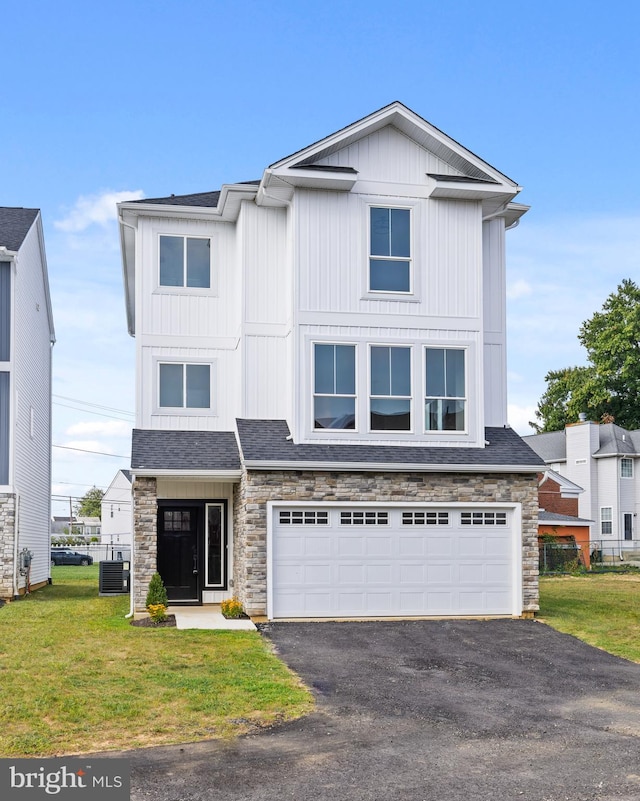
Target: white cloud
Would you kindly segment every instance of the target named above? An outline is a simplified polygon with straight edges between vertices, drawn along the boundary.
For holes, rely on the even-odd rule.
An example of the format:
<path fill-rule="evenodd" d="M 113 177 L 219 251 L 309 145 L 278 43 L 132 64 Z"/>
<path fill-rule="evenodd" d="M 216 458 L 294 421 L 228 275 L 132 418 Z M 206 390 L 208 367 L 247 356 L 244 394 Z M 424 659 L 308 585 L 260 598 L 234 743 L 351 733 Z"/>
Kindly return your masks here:
<path fill-rule="evenodd" d="M 54 222 L 54 226 L 58 229 L 66 232 L 75 233 L 85 230 L 95 224 L 104 227 L 116 220 L 116 204 L 128 200 L 137 200 L 144 197 L 144 192 L 140 190 L 126 190 L 118 192 L 108 191 L 100 194 L 80 196 L 64 218 Z"/>
<path fill-rule="evenodd" d="M 508 299 L 511 300 L 531 295 L 533 291 L 531 284 L 521 278 L 508 285 L 506 294 Z"/>
<path fill-rule="evenodd" d="M 508 419 L 509 423 L 514 430 L 521 435 L 526 435 L 533 434 L 534 430 L 529 426 L 529 421 L 535 420 L 535 406 L 521 406 L 514 404 L 508 404 Z"/>
<path fill-rule="evenodd" d="M 87 421 L 75 423 L 67 428 L 65 432 L 67 436 L 88 436 L 93 435 L 101 437 L 127 437 L 131 436 L 132 424 L 125 421 L 110 420 L 108 421 Z"/>

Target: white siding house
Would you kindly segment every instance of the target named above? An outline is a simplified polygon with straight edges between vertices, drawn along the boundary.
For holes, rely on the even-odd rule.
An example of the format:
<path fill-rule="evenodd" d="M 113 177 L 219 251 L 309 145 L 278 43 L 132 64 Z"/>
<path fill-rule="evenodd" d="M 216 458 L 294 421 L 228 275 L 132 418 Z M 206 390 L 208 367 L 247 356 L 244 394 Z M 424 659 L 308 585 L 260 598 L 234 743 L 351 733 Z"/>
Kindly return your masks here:
<path fill-rule="evenodd" d="M 584 420 L 567 426 L 564 430 L 529 436 L 524 439 L 549 467 L 585 489 L 579 498 L 579 515 L 592 521 L 590 529 L 591 548 L 604 549 L 605 553 L 622 555 L 630 551 L 640 551 L 640 526 L 637 521 L 640 510 L 640 430 L 629 431 L 613 423 L 604 424 Z"/>
<path fill-rule="evenodd" d="M 41 216 L 37 209 L 0 208 L 0 598 L 11 598 L 46 583 L 50 574 L 51 403 L 51 357 L 54 335 Z M 27 552 L 32 555 L 31 563 L 24 559 Z"/>
<path fill-rule="evenodd" d="M 101 543 L 111 545 L 131 545 L 132 533 L 132 478 L 129 470 L 119 470 L 114 477 L 104 494 L 101 503 Z"/>
<path fill-rule="evenodd" d="M 134 598 L 141 609 L 150 575 L 158 568 L 173 602 L 202 604 L 237 595 L 250 613 L 274 618 L 458 614 L 523 615 L 537 609 L 536 537 L 537 525 L 536 473 L 542 463 L 506 425 L 505 232 L 516 225 L 528 207 L 513 202 L 521 187 L 397 101 L 265 169 L 259 181 L 224 185 L 220 191 L 120 203 L 119 212 L 128 323 L 137 344 L 137 417 L 132 456 L 134 511 Z"/>

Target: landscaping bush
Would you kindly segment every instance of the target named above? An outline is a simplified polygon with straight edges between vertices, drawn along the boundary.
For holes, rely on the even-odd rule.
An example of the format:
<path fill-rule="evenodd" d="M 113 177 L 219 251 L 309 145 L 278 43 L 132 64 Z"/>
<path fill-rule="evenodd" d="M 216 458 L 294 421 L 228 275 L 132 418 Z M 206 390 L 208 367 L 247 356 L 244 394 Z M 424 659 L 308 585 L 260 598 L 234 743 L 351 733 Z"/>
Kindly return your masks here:
<path fill-rule="evenodd" d="M 221 602 L 221 611 L 224 617 L 230 619 L 237 619 L 243 616 L 244 612 L 242 604 L 239 600 L 232 598 L 233 599 L 228 599 Z"/>
<path fill-rule="evenodd" d="M 168 599 L 166 590 L 162 578 L 157 571 L 151 578 L 146 598 L 146 606 L 148 610 L 150 606 L 157 605 L 162 605 L 166 608 L 168 605 Z"/>

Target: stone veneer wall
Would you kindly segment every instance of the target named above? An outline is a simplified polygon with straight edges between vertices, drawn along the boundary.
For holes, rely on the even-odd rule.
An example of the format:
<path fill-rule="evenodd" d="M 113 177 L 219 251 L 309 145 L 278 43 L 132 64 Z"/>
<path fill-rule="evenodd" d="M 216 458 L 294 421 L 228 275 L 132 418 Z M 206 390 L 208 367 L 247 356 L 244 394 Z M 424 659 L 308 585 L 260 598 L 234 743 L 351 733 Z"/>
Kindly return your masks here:
<path fill-rule="evenodd" d="M 134 532 L 133 563 L 134 579 L 133 586 L 135 611 L 144 611 L 146 607 L 146 597 L 150 580 L 153 575 L 157 570 L 157 482 L 155 478 L 140 477 L 135 479 L 133 486 L 133 522 Z"/>
<path fill-rule="evenodd" d="M 537 524 L 538 510 L 537 478 L 535 474 L 388 473 L 297 471 L 244 471 L 234 496 L 234 593 L 242 602 L 247 612 L 257 615 L 266 614 L 266 503 L 270 500 L 293 502 L 305 501 L 370 502 L 466 502 L 522 503 L 523 611 L 530 614 L 538 610 L 538 573 Z"/>
<path fill-rule="evenodd" d="M 15 551 L 15 494 L 1 493 L 0 498 L 0 598 L 5 599 L 13 598 L 14 592 L 13 578 Z"/>

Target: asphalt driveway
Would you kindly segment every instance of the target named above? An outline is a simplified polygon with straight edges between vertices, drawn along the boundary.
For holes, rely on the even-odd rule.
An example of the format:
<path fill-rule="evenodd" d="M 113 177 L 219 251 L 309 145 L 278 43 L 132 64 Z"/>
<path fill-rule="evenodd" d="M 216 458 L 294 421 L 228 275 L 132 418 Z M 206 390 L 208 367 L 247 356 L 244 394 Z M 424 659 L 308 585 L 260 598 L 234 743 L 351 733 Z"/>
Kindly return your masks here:
<path fill-rule="evenodd" d="M 364 801 L 506 801 L 523 798 L 532 801 L 640 799 L 640 666 L 608 655 L 534 621 L 442 621 L 270 624 L 263 630 L 281 656 L 317 693 L 318 711 L 302 720 L 227 743 L 218 741 L 129 752 L 132 766 L 132 799 L 256 801 L 261 800 Z"/>

